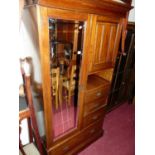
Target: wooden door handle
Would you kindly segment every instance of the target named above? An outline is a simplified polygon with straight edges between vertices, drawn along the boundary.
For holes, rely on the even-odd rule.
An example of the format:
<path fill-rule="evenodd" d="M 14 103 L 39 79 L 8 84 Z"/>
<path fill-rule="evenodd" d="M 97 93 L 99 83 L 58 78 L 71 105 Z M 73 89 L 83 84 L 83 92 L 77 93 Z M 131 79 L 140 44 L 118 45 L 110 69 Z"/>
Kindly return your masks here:
<path fill-rule="evenodd" d="M 91 119 L 95 120 L 99 117 L 97 116 L 93 116 L 93 118 Z"/>
<path fill-rule="evenodd" d="M 101 104 L 98 103 L 97 102 L 94 106 L 94 108 L 96 108 Z"/>
<path fill-rule="evenodd" d="M 95 129 L 91 129 L 90 132 L 91 134 L 95 132 Z"/>

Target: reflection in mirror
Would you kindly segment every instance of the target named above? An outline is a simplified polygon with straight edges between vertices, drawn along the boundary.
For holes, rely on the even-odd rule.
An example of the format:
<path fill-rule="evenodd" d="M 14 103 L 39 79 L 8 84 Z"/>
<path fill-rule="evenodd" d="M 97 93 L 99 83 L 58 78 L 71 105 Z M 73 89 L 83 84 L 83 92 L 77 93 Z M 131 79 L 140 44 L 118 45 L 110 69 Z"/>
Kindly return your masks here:
<path fill-rule="evenodd" d="M 63 135 L 69 131 L 71 131 L 76 128 L 77 124 L 78 100 L 78 83 L 79 79 L 80 67 L 82 56 L 83 40 L 84 26 L 84 22 L 76 21 L 70 21 L 66 20 L 54 19 L 50 18 L 49 21 L 49 29 L 50 51 L 50 71 L 52 84 L 51 88 L 52 92 L 52 100 L 53 118 L 54 136 L 55 138 L 59 137 Z"/>

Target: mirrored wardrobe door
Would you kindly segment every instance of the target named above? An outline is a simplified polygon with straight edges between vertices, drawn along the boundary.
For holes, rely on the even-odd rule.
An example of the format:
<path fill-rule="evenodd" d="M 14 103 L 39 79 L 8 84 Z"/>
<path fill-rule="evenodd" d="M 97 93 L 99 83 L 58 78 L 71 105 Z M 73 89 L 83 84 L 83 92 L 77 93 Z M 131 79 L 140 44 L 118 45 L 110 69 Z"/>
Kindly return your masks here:
<path fill-rule="evenodd" d="M 50 49 L 49 53 L 50 59 L 50 69 L 51 87 L 51 91 L 52 101 L 53 131 L 54 138 L 57 138 L 71 131 L 77 127 L 78 109 L 78 91 L 79 75 L 81 66 L 82 54 L 83 42 L 84 26 L 84 22 L 80 21 L 49 18 L 49 39 Z"/>

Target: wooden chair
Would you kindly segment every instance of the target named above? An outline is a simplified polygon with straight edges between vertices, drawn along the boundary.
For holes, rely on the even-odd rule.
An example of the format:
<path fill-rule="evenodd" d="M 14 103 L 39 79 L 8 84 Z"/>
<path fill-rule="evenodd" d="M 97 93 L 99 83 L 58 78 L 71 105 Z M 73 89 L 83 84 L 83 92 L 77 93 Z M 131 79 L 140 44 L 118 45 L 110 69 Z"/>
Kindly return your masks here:
<path fill-rule="evenodd" d="M 29 143 L 24 146 L 22 144 L 20 137 L 19 138 L 19 150 L 20 148 L 19 152 L 19 155 L 34 155 L 32 154 L 36 155 L 40 155 L 40 153 L 37 148 L 33 142 L 33 138 L 32 133 L 33 132 L 35 131 L 31 130 L 31 135 L 32 137 L 30 139 L 30 143 Z M 26 120 L 30 119 L 31 115 L 30 109 L 27 108 L 27 109 L 20 112 L 19 115 L 19 123 L 20 125 L 23 119 L 28 119 Z M 21 130 L 21 126 L 19 126 L 19 134 L 21 134 L 22 128 Z M 30 129 L 29 130 L 30 132 Z M 30 133 L 29 134 L 30 136 Z"/>
<path fill-rule="evenodd" d="M 67 80 L 63 82 L 63 86 L 67 91 L 67 96 L 68 104 L 71 105 L 71 97 L 73 96 L 75 88 L 76 80 L 75 81 L 76 75 L 76 69 L 77 69 L 76 65 L 72 65 L 71 70 L 70 76 L 69 80 Z"/>
<path fill-rule="evenodd" d="M 55 68 L 53 68 L 51 69 L 51 73 L 52 87 L 52 91 L 54 97 L 55 95 L 55 108 L 58 109 L 59 105 L 59 85 L 60 71 L 59 67 Z"/>
<path fill-rule="evenodd" d="M 20 149 L 19 154 L 22 155 L 44 155 L 43 150 L 43 149 L 40 136 L 39 135 L 39 131 L 37 125 L 36 117 L 34 108 L 33 103 L 30 81 L 31 81 L 30 76 L 30 72 L 28 75 L 27 72 L 24 72 L 24 68 L 22 68 L 22 72 L 24 84 L 24 95 L 25 95 L 28 107 L 26 109 L 19 112 L 19 151 Z M 28 124 L 29 134 L 30 143 L 29 143 L 24 146 L 23 146 L 21 141 L 20 136 L 22 130 L 20 125 L 23 119 L 27 119 L 28 120 Z M 35 139 L 35 143 L 34 145 L 34 141 Z"/>

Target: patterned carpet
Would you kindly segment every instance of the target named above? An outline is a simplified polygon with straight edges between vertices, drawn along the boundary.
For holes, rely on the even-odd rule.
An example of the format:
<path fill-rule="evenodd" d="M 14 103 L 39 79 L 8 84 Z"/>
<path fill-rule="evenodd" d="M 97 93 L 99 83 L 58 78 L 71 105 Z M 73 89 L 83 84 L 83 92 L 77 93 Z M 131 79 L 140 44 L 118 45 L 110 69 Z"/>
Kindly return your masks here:
<path fill-rule="evenodd" d="M 77 155 L 134 155 L 135 153 L 135 110 L 134 105 L 126 103 L 125 103 L 121 105 L 121 106 L 107 114 L 103 125 L 104 132 L 104 136 L 99 139 L 84 150 Z"/>
<path fill-rule="evenodd" d="M 77 112 L 77 108 L 75 107 L 73 103 L 74 103 L 73 98 L 70 106 L 69 104 L 68 106 L 67 102 L 63 102 L 62 105 L 61 104 L 57 110 L 55 110 L 54 106 L 53 109 L 54 109 L 53 114 L 54 130 L 54 135 L 55 137 L 62 136 L 63 134 L 68 132 L 69 131 L 70 131 L 76 127 Z"/>

